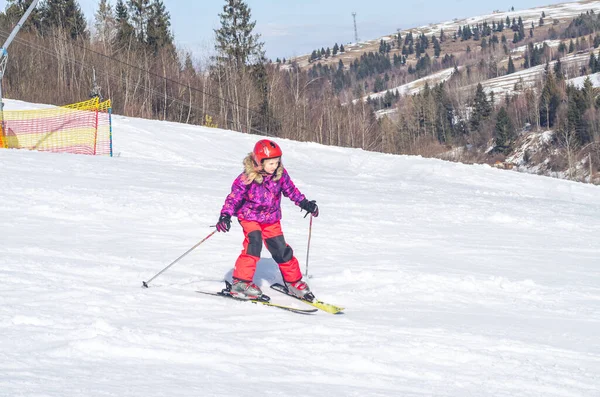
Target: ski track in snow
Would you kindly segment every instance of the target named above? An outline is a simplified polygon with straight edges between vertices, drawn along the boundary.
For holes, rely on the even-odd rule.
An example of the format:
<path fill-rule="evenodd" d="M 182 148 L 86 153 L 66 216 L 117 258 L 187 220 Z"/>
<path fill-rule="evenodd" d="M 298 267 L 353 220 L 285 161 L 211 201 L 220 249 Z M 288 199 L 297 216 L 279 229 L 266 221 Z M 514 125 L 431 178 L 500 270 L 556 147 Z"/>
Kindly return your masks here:
<path fill-rule="evenodd" d="M 319 299 L 346 307 L 345 314 L 302 316 L 263 306 L 204 296 L 194 290 L 219 290 L 241 249 L 242 233 L 236 223 L 229 234 L 217 234 L 143 289 L 142 284 L 209 233 L 244 157 L 259 137 L 229 131 L 114 116 L 115 158 L 0 150 L 3 213 L 0 219 L 3 241 L 0 252 L 0 396 L 209 396 L 258 394 L 265 396 L 600 396 L 600 250 L 596 238 L 600 231 L 600 189 L 595 186 L 477 166 L 279 140 L 284 152 L 284 162 L 297 186 L 320 206 L 321 216 L 314 220 L 309 264 L 310 284 Z M 305 268 L 308 221 L 289 200 L 283 199 L 285 237 Z M 276 302 L 305 306 L 268 288 L 272 282 L 282 282 L 274 262 L 264 248 L 255 279 Z M 7 101 L 7 109 L 37 106 L 16 101 Z"/>

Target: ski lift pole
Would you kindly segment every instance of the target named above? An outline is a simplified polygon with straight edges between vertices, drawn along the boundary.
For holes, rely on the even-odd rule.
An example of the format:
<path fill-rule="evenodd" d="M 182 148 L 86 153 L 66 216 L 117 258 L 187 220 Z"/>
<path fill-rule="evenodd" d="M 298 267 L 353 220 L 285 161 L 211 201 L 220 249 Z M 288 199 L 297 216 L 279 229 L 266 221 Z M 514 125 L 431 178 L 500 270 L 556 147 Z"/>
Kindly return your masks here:
<path fill-rule="evenodd" d="M 143 281 L 142 283 L 142 287 L 145 288 L 149 288 L 148 284 L 180 260 L 200 245 L 212 236 L 218 231 L 216 230 L 212 232 L 202 240 L 192 247 L 187 251 L 171 263 L 150 279 L 147 281 Z"/>
<path fill-rule="evenodd" d="M 312 229 L 313 216 L 311 213 L 309 225 L 309 230 L 307 247 L 306 264 L 305 271 L 305 275 L 307 278 L 311 278 L 308 275 L 309 254 Z"/>
<path fill-rule="evenodd" d="M 22 16 L 17 24 L 13 29 L 0 50 L 0 142 L 2 142 L 2 136 L 4 133 L 4 121 L 3 110 L 4 106 L 2 92 L 2 82 L 4 74 L 6 69 L 8 54 L 7 50 L 13 40 L 33 10 L 36 6 L 39 0 L 34 0 L 29 6 L 25 12 Z"/>

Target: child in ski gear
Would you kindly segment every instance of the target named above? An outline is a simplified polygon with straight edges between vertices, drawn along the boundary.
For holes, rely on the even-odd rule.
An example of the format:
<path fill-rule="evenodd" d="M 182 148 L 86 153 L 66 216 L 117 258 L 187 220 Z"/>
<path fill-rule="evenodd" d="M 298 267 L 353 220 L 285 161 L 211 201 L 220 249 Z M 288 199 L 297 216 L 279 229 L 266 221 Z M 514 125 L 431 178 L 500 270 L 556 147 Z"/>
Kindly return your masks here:
<path fill-rule="evenodd" d="M 260 258 L 263 242 L 279 266 L 283 279 L 290 293 L 300 298 L 311 297 L 309 286 L 302 280 L 300 267 L 291 247 L 285 241 L 280 223 L 281 217 L 281 194 L 287 197 L 302 209 L 316 217 L 319 213 L 318 207 L 315 201 L 309 201 L 295 186 L 281 161 L 282 153 L 281 148 L 273 141 L 266 139 L 257 142 L 252 153 L 249 153 L 243 161 L 244 170 L 233 182 L 231 193 L 227 196 L 216 227 L 219 232 L 229 232 L 231 225 L 231 217 L 235 215 L 243 228 L 244 236 L 243 249 L 235 264 L 231 292 L 233 296 L 246 299 L 258 299 L 262 294 L 260 288 L 252 282 L 257 263 Z"/>

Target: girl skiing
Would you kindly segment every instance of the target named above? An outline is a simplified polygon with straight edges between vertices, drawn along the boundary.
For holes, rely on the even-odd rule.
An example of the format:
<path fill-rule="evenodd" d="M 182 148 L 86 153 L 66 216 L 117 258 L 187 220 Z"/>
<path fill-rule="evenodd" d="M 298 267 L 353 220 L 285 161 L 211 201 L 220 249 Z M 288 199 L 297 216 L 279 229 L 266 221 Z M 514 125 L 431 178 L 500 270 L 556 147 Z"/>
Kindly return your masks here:
<path fill-rule="evenodd" d="M 295 186 L 281 161 L 282 151 L 278 144 L 265 138 L 257 142 L 252 153 L 248 154 L 243 161 L 244 170 L 233 182 L 231 193 L 226 198 L 216 227 L 219 232 L 226 232 L 230 230 L 232 216 L 236 216 L 243 229 L 244 235 L 243 249 L 234 266 L 232 286 L 230 292 L 232 296 L 245 299 L 258 299 L 262 294 L 261 289 L 252 281 L 261 252 L 263 242 L 278 265 L 289 292 L 300 298 L 312 300 L 312 295 L 308 286 L 302 279 L 299 263 L 293 254 L 293 250 L 285 241 L 280 223 L 281 215 L 281 194 L 287 197 L 302 209 L 316 217 L 320 214 L 315 200 L 309 201 Z"/>

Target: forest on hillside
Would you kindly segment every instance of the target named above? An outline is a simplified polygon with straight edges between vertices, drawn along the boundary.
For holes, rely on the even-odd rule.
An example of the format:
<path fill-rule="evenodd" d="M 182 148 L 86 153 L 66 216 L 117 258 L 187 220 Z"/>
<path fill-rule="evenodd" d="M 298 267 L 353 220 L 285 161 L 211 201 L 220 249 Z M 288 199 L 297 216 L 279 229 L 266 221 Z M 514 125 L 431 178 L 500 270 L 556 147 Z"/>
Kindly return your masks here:
<path fill-rule="evenodd" d="M 566 79 L 600 71 L 600 15 L 588 11 L 565 24 L 542 13 L 536 22 L 527 24 L 519 17 L 494 20 L 427 35 L 417 31 L 394 35 L 393 40 L 381 40 L 378 51 L 364 52 L 346 65 L 339 56 L 347 51 L 343 45 L 312 51 L 309 67 L 300 67 L 294 60 L 274 61 L 267 59 L 247 2 L 240 0 L 224 0 L 219 29 L 215 29 L 214 52 L 200 60 L 176 47 L 168 11 L 161 0 L 100 0 L 93 19 L 93 26 L 88 26 L 77 0 L 42 0 L 12 45 L 3 83 L 5 96 L 29 101 L 61 105 L 99 96 L 111 99 L 116 114 L 214 126 L 245 132 L 382 152 L 440 157 L 457 148 L 466 148 L 459 161 L 492 163 L 512 154 L 526 132 L 551 130 L 555 133 L 543 152 L 526 154 L 527 163 L 549 161 L 549 170 L 573 170 L 586 159 L 593 174 L 600 163 L 600 103 L 597 89 L 589 79 L 579 88 L 569 85 Z M 544 64 L 544 73 L 534 86 L 517 86 L 501 98 L 486 92 L 480 82 Z M 450 78 L 443 83 L 425 86 L 415 95 L 402 96 L 390 89 L 446 69 L 454 69 Z M 0 13 L 0 36 L 7 37 L 32 0 L 8 0 L 5 10 Z M 561 64 L 561 58 L 578 53 L 589 53 L 588 65 L 571 70 Z M 377 110 L 395 109 L 395 117 L 378 117 Z M 514 56 L 515 47 L 526 46 L 523 56 Z M 558 48 L 549 47 L 546 40 L 560 40 Z M 371 94 L 386 92 L 375 98 Z"/>

